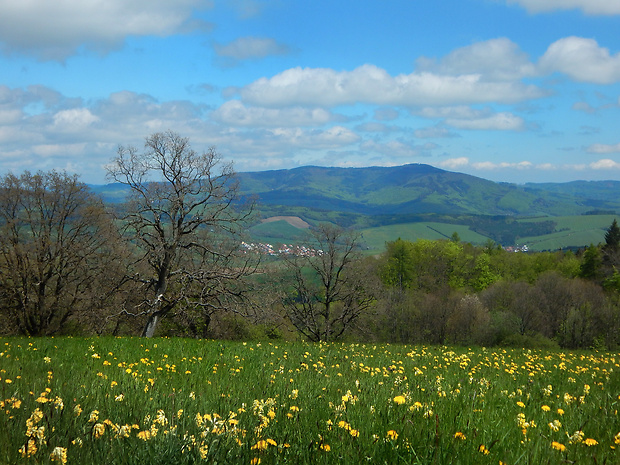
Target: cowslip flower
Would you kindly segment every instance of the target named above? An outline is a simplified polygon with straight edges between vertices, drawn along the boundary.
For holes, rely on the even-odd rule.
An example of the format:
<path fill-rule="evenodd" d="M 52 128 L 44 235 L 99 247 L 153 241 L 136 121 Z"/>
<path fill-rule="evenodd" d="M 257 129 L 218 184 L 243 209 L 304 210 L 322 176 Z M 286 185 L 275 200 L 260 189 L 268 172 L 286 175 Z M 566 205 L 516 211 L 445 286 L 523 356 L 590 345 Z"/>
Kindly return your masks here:
<path fill-rule="evenodd" d="M 95 438 L 99 438 L 102 437 L 105 432 L 105 425 L 102 423 L 96 423 L 93 427 L 92 433 Z"/>
<path fill-rule="evenodd" d="M 55 447 L 51 453 L 50 456 L 51 461 L 58 461 L 62 463 L 62 464 L 66 464 L 67 460 L 67 449 L 62 447 Z"/>

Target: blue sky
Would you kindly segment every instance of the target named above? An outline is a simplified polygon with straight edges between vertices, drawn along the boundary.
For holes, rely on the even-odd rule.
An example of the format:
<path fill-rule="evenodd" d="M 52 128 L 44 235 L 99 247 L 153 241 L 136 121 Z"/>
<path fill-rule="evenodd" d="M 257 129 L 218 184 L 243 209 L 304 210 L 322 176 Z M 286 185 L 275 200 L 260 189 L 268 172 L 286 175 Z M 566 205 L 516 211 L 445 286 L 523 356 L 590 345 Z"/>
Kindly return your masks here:
<path fill-rule="evenodd" d="M 315 0 L 311 2 L 298 0 L 78 0 L 0 0 L 0 173 L 57 169 L 79 174 L 84 182 L 104 184 L 106 167 L 120 145 L 142 147 L 146 135 L 171 129 L 189 138 L 198 152 L 212 146 L 239 171 L 257 171 L 311 165 L 354 167 L 424 163 L 497 181 L 526 182 L 620 179 L 620 0 Z"/>

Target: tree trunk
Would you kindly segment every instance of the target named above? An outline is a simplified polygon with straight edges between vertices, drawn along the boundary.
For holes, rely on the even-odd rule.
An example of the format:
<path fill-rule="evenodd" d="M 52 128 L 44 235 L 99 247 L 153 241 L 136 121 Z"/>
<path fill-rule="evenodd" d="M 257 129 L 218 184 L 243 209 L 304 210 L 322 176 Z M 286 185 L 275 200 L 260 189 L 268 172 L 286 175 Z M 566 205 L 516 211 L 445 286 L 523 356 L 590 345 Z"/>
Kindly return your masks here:
<path fill-rule="evenodd" d="M 144 328 L 142 333 L 142 337 L 150 338 L 153 337 L 157 325 L 161 314 L 157 311 L 151 314 L 150 314 L 147 322 Z"/>

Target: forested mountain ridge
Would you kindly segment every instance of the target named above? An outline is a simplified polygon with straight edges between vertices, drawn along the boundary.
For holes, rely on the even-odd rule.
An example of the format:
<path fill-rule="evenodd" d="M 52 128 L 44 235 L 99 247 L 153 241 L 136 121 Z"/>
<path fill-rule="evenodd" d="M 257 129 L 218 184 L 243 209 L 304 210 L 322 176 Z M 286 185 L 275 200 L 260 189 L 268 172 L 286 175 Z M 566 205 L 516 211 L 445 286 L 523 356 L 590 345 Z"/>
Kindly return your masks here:
<path fill-rule="evenodd" d="M 617 191 L 614 183 L 595 182 L 581 185 L 580 189 L 561 188 L 562 184 L 528 184 L 524 186 L 506 183 L 498 183 L 466 174 L 447 171 L 424 164 L 411 164 L 396 167 L 330 168 L 312 166 L 283 170 L 238 173 L 243 193 L 257 195 L 261 204 L 272 205 L 294 206 L 369 215 L 386 214 L 419 214 L 428 213 L 458 215 L 552 216 L 579 215 L 595 210 L 620 211 L 620 200 L 613 194 Z"/>
<path fill-rule="evenodd" d="M 423 164 L 410 164 L 393 167 L 341 168 L 309 166 L 290 169 L 237 173 L 243 195 L 257 195 L 260 204 L 271 206 L 297 207 L 366 215 L 406 215 L 431 213 L 441 215 L 555 216 L 581 215 L 594 211 L 620 212 L 620 181 L 578 181 L 566 183 L 529 183 L 522 185 L 507 183 L 498 183 L 466 174 L 448 171 Z M 116 184 L 90 186 L 108 202 L 121 201 L 126 193 L 124 187 Z"/>

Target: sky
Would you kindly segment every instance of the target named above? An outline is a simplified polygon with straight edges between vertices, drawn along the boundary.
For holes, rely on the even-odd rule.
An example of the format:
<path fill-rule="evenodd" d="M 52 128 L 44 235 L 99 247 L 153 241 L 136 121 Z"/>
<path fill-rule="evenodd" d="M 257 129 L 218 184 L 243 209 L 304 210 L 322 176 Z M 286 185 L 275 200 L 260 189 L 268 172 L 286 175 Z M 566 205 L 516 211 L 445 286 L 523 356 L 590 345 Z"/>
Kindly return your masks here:
<path fill-rule="evenodd" d="M 78 174 L 84 183 L 106 184 L 106 169 L 120 146 L 142 149 L 147 135 L 170 130 L 188 138 L 197 152 L 213 147 L 240 172 L 285 169 L 311 165 L 342 167 L 389 166 L 420 163 L 501 182 L 565 182 L 575 180 L 620 180 L 620 0 L 105 0 L 0 0 L 0 174 L 56 170 Z"/>

